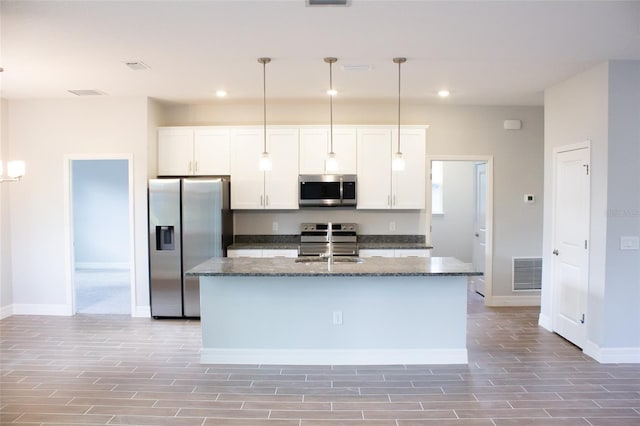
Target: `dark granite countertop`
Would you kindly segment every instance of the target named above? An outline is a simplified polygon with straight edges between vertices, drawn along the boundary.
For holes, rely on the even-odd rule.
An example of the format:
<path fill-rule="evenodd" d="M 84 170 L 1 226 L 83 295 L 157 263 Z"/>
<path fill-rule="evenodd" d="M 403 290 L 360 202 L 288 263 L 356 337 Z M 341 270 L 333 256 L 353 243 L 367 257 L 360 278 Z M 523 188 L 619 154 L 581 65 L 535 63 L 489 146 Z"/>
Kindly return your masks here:
<path fill-rule="evenodd" d="M 264 250 L 271 249 L 273 250 L 278 249 L 287 249 L 298 250 L 298 243 L 284 242 L 261 243 L 259 242 L 249 242 L 247 243 L 235 243 L 229 246 L 228 249 L 237 250 L 241 250 L 266 249 Z"/>
<path fill-rule="evenodd" d="M 434 247 L 424 243 L 414 242 L 358 242 L 358 249 L 431 249 Z"/>
<path fill-rule="evenodd" d="M 359 249 L 430 249 L 434 247 L 426 244 L 424 236 L 420 235 L 358 235 L 358 245 Z M 228 249 L 237 250 L 262 249 L 266 250 L 271 249 L 298 249 L 300 235 L 237 235 L 233 244 L 228 247 Z"/>
<path fill-rule="evenodd" d="M 416 257 L 402 258 L 392 258 L 377 257 L 362 259 L 361 263 L 350 261 L 336 261 L 329 272 L 327 262 L 298 262 L 292 258 L 213 258 L 188 271 L 186 275 L 203 276 L 269 276 L 273 277 L 282 276 L 479 276 L 483 273 L 475 272 L 472 265 L 450 257 L 420 258 Z"/>

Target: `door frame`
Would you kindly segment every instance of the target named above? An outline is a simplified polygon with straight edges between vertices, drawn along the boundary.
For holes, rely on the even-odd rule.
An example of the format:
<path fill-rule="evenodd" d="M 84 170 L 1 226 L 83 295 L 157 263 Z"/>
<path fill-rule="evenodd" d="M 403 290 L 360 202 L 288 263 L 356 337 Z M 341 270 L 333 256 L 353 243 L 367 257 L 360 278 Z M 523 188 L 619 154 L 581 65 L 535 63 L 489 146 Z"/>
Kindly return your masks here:
<path fill-rule="evenodd" d="M 493 244 L 493 156 L 489 155 L 426 155 L 426 177 L 427 181 L 426 211 L 426 228 L 428 232 L 427 244 L 431 245 L 432 241 L 431 229 L 432 231 L 432 218 L 431 207 L 432 203 L 431 178 L 431 161 L 454 161 L 477 162 L 485 162 L 487 166 L 486 213 L 486 225 L 487 229 L 485 255 L 485 289 L 484 304 L 487 306 L 492 306 L 493 292 L 492 286 Z"/>
<path fill-rule="evenodd" d="M 557 178 L 558 174 L 557 167 L 557 157 L 561 153 L 583 149 L 587 149 L 589 164 L 591 164 L 591 140 L 587 139 L 585 141 L 556 147 L 553 149 L 552 168 L 552 174 L 551 225 L 551 248 L 555 249 L 557 226 L 556 216 Z M 587 300 L 584 307 L 586 316 L 589 317 L 588 312 L 589 305 L 588 301 L 589 289 L 589 280 L 590 274 L 589 270 L 591 245 L 590 231 L 591 215 L 590 205 L 591 185 L 591 175 L 589 174 L 587 197 L 587 204 L 589 208 L 587 212 L 587 224 L 588 222 L 587 236 L 588 246 L 587 244 L 586 269 Z M 551 303 L 551 331 L 556 331 L 556 315 L 558 310 L 556 294 L 558 290 L 555 280 L 557 269 L 554 256 L 550 256 L 551 260 L 550 265 Z M 585 332 L 583 350 L 588 340 L 585 327 Z"/>
<path fill-rule="evenodd" d="M 131 316 L 135 316 L 136 312 L 135 247 L 134 208 L 134 193 L 133 154 L 66 154 L 63 159 L 64 181 L 64 193 L 63 197 L 64 207 L 65 251 L 65 277 L 66 303 L 69 308 L 69 315 L 76 315 L 75 298 L 75 260 L 73 243 L 74 239 L 72 197 L 72 163 L 76 160 L 126 160 L 128 172 L 128 212 L 129 234 L 129 269 Z"/>

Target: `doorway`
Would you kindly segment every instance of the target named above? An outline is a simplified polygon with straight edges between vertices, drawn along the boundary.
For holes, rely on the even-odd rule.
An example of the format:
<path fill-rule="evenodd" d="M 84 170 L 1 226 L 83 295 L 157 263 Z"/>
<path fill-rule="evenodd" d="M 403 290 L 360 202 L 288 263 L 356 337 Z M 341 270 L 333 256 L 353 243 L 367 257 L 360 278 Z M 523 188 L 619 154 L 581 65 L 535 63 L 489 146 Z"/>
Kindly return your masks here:
<path fill-rule="evenodd" d="M 487 305 L 491 305 L 492 289 L 492 171 L 492 156 L 432 156 L 427 159 L 431 183 L 428 187 L 427 217 L 429 221 L 427 228 L 431 231 L 428 240 L 433 247 L 432 256 L 455 257 L 466 263 L 472 263 L 475 270 L 485 273 L 480 277 L 473 277 L 469 280 L 470 290 L 483 296 Z"/>
<path fill-rule="evenodd" d="M 131 227 L 131 204 L 129 159 L 71 159 L 69 165 L 70 176 L 71 250 L 71 277 L 73 308 L 74 314 L 132 314 Z"/>

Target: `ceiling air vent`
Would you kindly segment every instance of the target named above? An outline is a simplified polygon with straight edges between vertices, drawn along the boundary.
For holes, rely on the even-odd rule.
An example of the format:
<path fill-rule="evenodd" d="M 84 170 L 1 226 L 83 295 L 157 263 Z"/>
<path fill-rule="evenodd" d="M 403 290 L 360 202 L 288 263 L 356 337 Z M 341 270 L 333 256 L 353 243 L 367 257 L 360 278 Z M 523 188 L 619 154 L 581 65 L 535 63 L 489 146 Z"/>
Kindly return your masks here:
<path fill-rule="evenodd" d="M 77 96 L 100 96 L 105 95 L 105 93 L 97 90 L 87 89 L 81 89 L 79 90 L 67 90 L 71 93 Z"/>
<path fill-rule="evenodd" d="M 307 0 L 307 5 L 310 6 L 348 6 L 350 2 L 350 0 Z"/>
<path fill-rule="evenodd" d="M 131 61 L 129 62 L 125 62 L 124 64 L 129 68 L 132 70 L 137 71 L 151 69 L 148 65 L 141 61 Z"/>

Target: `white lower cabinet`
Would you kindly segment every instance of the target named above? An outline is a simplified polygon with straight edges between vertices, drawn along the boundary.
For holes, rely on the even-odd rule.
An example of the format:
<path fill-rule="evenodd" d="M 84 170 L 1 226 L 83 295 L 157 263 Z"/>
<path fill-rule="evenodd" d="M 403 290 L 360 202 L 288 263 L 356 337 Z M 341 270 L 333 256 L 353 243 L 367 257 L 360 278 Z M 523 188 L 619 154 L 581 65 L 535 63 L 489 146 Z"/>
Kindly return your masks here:
<path fill-rule="evenodd" d="M 294 258 L 298 257 L 298 249 L 262 249 L 262 257 L 265 258 L 281 257 Z"/>
<path fill-rule="evenodd" d="M 375 256 L 384 257 L 430 257 L 430 249 L 359 249 L 359 257 L 365 258 L 368 257 L 377 257 Z"/>
<path fill-rule="evenodd" d="M 294 258 L 298 256 L 298 252 L 297 249 L 231 249 L 227 251 L 227 257 L 232 258 L 245 257 L 262 258 L 285 257 L 290 258 Z"/>

